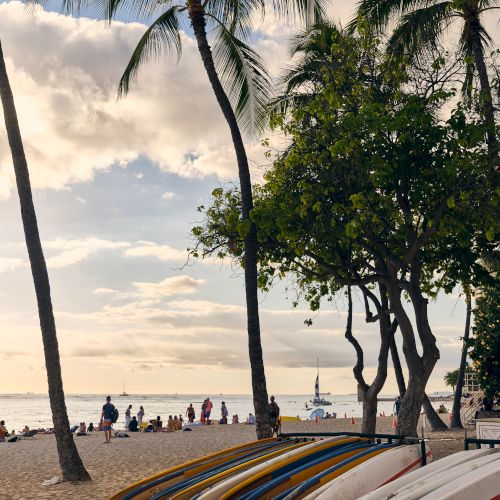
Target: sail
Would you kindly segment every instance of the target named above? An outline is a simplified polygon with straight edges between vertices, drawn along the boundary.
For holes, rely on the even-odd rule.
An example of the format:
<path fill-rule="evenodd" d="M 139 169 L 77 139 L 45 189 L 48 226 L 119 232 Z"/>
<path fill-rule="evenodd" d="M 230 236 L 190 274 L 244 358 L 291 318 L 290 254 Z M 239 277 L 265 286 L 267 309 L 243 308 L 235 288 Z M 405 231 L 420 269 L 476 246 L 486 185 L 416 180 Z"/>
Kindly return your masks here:
<path fill-rule="evenodd" d="M 320 399 L 319 384 L 319 374 L 318 374 L 316 379 L 315 386 L 315 400 L 319 400 Z"/>

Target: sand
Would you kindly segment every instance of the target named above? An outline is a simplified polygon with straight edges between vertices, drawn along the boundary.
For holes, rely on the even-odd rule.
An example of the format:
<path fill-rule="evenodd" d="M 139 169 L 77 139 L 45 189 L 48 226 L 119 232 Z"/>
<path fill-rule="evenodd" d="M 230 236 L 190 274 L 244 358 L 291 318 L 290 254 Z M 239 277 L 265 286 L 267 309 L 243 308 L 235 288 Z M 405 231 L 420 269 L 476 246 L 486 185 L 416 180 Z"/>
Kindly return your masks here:
<path fill-rule="evenodd" d="M 93 481 L 76 484 L 66 483 L 43 487 L 41 482 L 60 474 L 54 436 L 41 435 L 16 443 L 0 443 L 0 499 L 105 499 L 127 485 L 175 465 L 224 448 L 255 439 L 255 427 L 242 424 L 196 428 L 191 432 L 130 434 L 130 438 L 113 438 L 111 445 L 104 445 L 102 432 L 87 436 L 74 436 L 79 452 Z M 347 431 L 360 432 L 360 418 L 353 426 L 350 419 L 322 420 L 319 424 L 308 421 L 283 423 L 283 432 L 326 432 Z M 440 458 L 463 449 L 463 432 L 448 432 L 442 433 L 425 432 L 425 436 L 431 440 L 429 444 L 435 458 Z M 378 418 L 377 433 L 393 433 L 392 417 Z M 467 431 L 472 438 L 474 433 Z"/>

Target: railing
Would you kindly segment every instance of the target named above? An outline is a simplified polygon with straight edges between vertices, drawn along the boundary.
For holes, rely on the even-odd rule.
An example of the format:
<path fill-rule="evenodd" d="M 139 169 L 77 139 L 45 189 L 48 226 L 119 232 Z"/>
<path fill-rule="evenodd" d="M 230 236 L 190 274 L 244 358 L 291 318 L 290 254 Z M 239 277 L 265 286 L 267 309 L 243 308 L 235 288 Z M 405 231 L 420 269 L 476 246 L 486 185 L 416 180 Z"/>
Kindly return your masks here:
<path fill-rule="evenodd" d="M 408 442 L 419 442 L 421 449 L 421 465 L 424 466 L 427 464 L 427 459 L 425 443 L 425 439 L 414 437 L 406 437 L 401 435 L 389 434 L 371 434 L 352 432 L 304 432 L 300 433 L 280 433 L 277 437 L 286 437 L 290 438 L 299 437 L 320 437 L 345 436 L 366 438 L 380 445 L 383 438 L 389 443 L 397 442 L 397 445 L 402 445 Z"/>
<path fill-rule="evenodd" d="M 480 391 L 475 394 L 473 398 L 475 402 L 472 406 L 467 403 L 461 410 L 461 416 L 462 422 L 465 426 L 472 420 L 477 410 L 479 410 L 482 405 L 482 401 L 484 397 L 484 392 Z"/>
<path fill-rule="evenodd" d="M 482 439 L 470 438 L 466 438 L 464 441 L 464 449 L 468 451 L 470 443 L 471 444 L 476 444 L 476 448 L 480 448 L 483 444 L 487 445 L 491 448 L 492 448 L 496 445 L 500 446 L 500 440 L 490 439 Z"/>

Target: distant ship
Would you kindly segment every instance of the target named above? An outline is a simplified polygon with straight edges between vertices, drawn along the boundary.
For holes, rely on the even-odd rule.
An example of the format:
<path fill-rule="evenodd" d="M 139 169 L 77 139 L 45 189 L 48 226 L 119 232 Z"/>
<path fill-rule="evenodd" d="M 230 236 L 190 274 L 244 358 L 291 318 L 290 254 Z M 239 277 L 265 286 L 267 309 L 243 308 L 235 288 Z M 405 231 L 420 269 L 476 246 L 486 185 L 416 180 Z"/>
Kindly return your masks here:
<path fill-rule="evenodd" d="M 118 395 L 120 396 L 129 396 L 129 395 L 125 390 L 125 383 L 123 383 L 123 389 L 121 394 Z"/>

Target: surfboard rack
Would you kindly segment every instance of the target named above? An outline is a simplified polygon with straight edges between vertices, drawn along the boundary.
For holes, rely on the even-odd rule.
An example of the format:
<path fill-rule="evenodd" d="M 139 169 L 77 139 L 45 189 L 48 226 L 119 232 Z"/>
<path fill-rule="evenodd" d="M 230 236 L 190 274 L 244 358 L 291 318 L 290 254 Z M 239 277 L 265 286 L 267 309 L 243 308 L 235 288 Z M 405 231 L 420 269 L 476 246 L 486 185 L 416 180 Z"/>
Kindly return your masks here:
<path fill-rule="evenodd" d="M 387 440 L 387 442 L 391 444 L 395 441 L 398 445 L 402 445 L 410 441 L 419 443 L 421 448 L 421 463 L 423 467 L 427 464 L 427 460 L 425 443 L 425 439 L 416 437 L 406 437 L 402 435 L 388 434 L 374 434 L 350 432 L 305 432 L 301 433 L 280 433 L 278 437 L 292 438 L 293 437 L 315 437 L 313 438 L 322 437 L 350 436 L 366 438 L 378 444 L 382 444 L 382 440 Z M 470 440 L 473 441 L 482 441 L 480 440 Z M 500 444 L 500 441 L 495 442 Z"/>
<path fill-rule="evenodd" d="M 490 448 L 492 448 L 496 445 L 500 445 L 500 440 L 490 439 L 482 439 L 470 438 L 466 438 L 464 441 L 464 448 L 465 450 L 469 450 L 469 445 L 471 444 L 475 444 L 476 448 L 480 448 L 482 444 L 486 445 L 489 445 Z"/>

